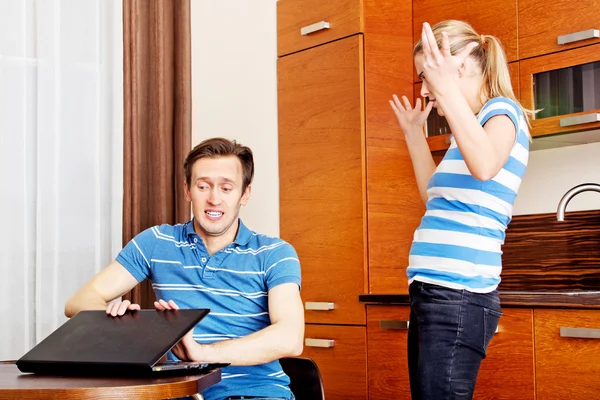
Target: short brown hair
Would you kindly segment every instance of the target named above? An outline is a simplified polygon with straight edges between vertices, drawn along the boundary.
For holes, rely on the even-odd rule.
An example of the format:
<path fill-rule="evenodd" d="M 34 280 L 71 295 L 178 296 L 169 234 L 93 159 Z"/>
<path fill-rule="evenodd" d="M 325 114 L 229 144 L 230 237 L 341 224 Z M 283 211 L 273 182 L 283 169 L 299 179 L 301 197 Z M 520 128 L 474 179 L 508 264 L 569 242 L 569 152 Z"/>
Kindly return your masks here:
<path fill-rule="evenodd" d="M 234 140 L 230 140 L 223 138 L 212 138 L 203 141 L 193 148 L 189 153 L 184 161 L 183 166 L 187 185 L 190 187 L 191 181 L 192 167 L 197 160 L 204 158 L 214 158 L 228 156 L 236 156 L 239 160 L 241 164 L 243 177 L 242 194 L 246 189 L 250 185 L 253 179 L 254 171 L 254 164 L 252 151 L 249 147 L 239 144 Z"/>

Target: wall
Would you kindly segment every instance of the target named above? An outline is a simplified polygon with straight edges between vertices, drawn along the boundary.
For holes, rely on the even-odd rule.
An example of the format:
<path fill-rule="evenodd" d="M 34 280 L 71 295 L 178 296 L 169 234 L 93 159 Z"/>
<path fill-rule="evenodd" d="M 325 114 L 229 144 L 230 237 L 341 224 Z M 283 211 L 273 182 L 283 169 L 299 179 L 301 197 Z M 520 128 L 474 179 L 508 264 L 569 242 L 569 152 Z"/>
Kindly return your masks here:
<path fill-rule="evenodd" d="M 600 183 L 600 143 L 592 143 L 582 145 L 535 151 L 530 152 L 528 168 L 514 206 L 514 215 L 549 213 L 556 212 L 557 206 L 563 194 L 571 188 L 581 183 Z M 592 210 L 600 209 L 600 193 L 592 192 L 585 192 L 574 197 L 568 204 L 567 211 Z"/>
<path fill-rule="evenodd" d="M 276 0 L 193 0 L 191 10 L 192 32 L 192 113 L 192 141 L 194 145 L 209 137 L 221 136 L 236 140 L 252 148 L 255 158 L 255 176 L 250 203 L 240 212 L 245 224 L 253 230 L 275 236 L 279 234 L 279 199 L 277 133 Z"/>

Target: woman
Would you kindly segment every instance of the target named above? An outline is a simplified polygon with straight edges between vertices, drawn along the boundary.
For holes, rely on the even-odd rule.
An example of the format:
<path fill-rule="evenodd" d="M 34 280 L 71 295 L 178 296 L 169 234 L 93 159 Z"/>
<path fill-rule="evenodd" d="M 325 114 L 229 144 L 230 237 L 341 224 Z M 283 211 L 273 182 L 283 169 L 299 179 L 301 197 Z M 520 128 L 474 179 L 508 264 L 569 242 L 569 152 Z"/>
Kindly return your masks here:
<path fill-rule="evenodd" d="M 390 102 L 406 139 L 420 194 L 426 204 L 426 212 L 414 236 L 407 270 L 411 308 L 408 342 L 409 369 L 412 399 L 472 399 L 479 367 L 498 324 L 501 313 L 497 287 L 500 281 L 501 265 L 501 249 L 517 192 L 526 168 L 529 149 L 528 112 L 519 104 L 512 90 L 506 58 L 498 40 L 493 36 L 477 34 L 469 24 L 459 21 L 444 21 L 431 28 L 426 22 L 423 26 L 421 40 L 415 45 L 414 58 L 416 69 L 423 82 L 421 95 L 430 101 L 422 110 L 420 98 L 413 108 L 405 95 L 401 102 L 395 94 Z M 445 117 L 451 129 L 451 145 L 441 163 L 436 167 L 423 133 L 423 127 L 432 108 Z"/>

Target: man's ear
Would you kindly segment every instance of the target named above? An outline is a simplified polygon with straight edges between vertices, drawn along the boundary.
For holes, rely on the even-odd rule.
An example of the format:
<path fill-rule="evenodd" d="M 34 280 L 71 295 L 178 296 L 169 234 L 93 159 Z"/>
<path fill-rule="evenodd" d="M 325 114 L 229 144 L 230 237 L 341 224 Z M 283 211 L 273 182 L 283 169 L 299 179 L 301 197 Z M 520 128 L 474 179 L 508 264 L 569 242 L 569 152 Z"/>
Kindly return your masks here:
<path fill-rule="evenodd" d="M 251 191 L 251 184 L 247 186 L 240 200 L 240 204 L 242 205 L 246 205 L 248 202 L 250 197 Z"/>
<path fill-rule="evenodd" d="M 184 177 L 183 184 L 185 197 L 186 201 L 191 202 L 191 196 L 190 191 L 186 180 Z"/>

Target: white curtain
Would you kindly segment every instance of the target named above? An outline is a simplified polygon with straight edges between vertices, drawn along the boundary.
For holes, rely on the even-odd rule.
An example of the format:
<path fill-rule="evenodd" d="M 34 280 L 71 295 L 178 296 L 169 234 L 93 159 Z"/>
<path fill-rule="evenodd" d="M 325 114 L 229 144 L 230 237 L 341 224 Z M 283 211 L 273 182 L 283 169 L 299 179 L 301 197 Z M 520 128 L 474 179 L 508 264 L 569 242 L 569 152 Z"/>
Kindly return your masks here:
<path fill-rule="evenodd" d="M 72 293 L 112 260 L 121 247 L 122 183 L 122 35 L 121 0 L 0 0 L 0 217 L 0 360 L 17 359 L 66 320 L 63 313 L 64 303 Z"/>

